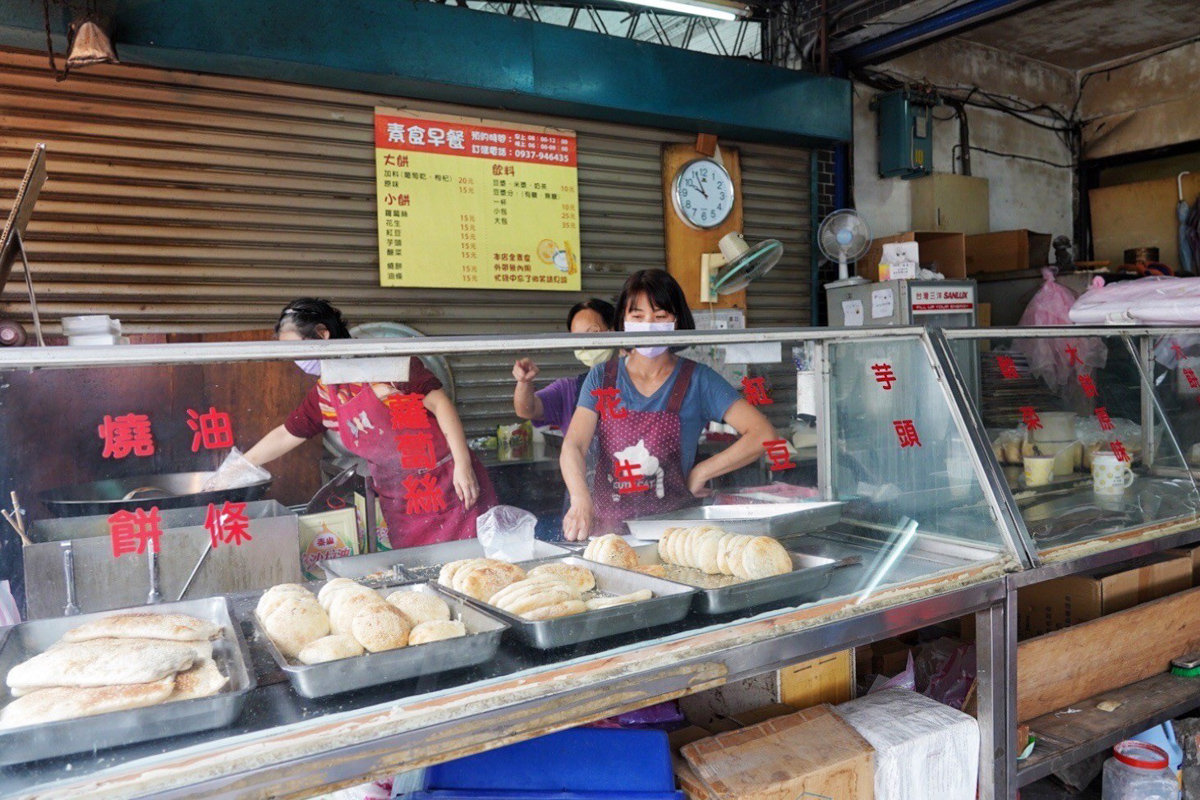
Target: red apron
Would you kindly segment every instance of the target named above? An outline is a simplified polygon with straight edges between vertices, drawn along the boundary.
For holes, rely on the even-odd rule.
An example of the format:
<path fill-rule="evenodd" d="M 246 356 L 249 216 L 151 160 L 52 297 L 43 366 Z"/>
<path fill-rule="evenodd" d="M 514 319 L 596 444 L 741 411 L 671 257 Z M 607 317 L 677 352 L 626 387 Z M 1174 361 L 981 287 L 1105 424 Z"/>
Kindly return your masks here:
<path fill-rule="evenodd" d="M 657 412 L 635 411 L 622 406 L 626 413 L 620 419 L 611 413 L 599 420 L 597 431 L 598 454 L 593 482 L 593 502 L 597 524 L 592 535 L 623 531 L 625 520 L 655 514 L 668 512 L 696 504 L 699 500 L 687 489 L 687 478 L 682 469 L 682 440 L 679 414 L 695 368 L 695 362 L 684 359 L 669 396 L 666 410 Z M 630 458 L 617 458 L 628 448 L 640 449 L 639 444 L 658 462 L 658 469 L 652 474 L 632 475 L 629 469 Z M 603 386 L 607 389 L 616 388 L 619 360 L 613 358 L 605 366 Z"/>
<path fill-rule="evenodd" d="M 445 437 L 435 417 L 426 410 L 429 427 L 419 432 L 431 434 L 436 466 L 432 469 L 404 469 L 397 446 L 397 431 L 392 427 L 390 410 L 378 397 L 370 385 L 365 385 L 352 398 L 342 401 L 339 386 L 329 386 L 330 402 L 337 415 L 338 431 L 346 448 L 369 463 L 373 486 L 387 524 L 391 548 L 404 548 L 475 537 L 477 517 L 496 504 L 496 498 L 486 470 L 472 452 L 472 464 L 481 494 L 472 508 L 466 509 L 456 495 L 453 484 L 454 462 Z M 439 511 L 409 510 L 409 493 L 403 485 L 406 478 L 420 479 L 428 486 L 426 475 L 433 476 L 435 487 L 431 490 L 444 500 L 445 508 Z"/>

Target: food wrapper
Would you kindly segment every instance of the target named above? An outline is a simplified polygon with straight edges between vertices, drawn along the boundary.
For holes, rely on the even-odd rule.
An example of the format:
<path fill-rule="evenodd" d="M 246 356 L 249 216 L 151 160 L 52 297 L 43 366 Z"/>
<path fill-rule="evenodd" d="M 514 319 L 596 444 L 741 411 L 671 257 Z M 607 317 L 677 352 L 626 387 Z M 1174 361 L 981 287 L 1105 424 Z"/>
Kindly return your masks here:
<path fill-rule="evenodd" d="M 528 561 L 534 557 L 533 551 L 537 518 L 534 514 L 513 506 L 500 505 L 493 508 L 478 517 L 476 523 L 477 537 L 483 548 L 487 557 L 511 562 Z"/>
<path fill-rule="evenodd" d="M 201 492 L 224 491 L 249 486 L 271 478 L 271 473 L 247 460 L 238 448 L 233 447 L 219 468 L 205 482 L 202 487 Z"/>

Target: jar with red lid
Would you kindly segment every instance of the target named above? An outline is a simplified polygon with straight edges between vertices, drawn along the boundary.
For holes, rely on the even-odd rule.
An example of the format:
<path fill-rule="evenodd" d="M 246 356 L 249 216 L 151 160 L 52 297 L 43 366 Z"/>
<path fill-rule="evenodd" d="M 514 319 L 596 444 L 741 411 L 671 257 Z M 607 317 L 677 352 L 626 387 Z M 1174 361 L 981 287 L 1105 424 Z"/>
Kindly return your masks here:
<path fill-rule="evenodd" d="M 1177 778 L 1169 766 L 1167 753 L 1157 746 L 1134 740 L 1128 740 L 1115 745 L 1112 757 L 1104 762 L 1102 800 L 1179 800 L 1180 792 Z"/>

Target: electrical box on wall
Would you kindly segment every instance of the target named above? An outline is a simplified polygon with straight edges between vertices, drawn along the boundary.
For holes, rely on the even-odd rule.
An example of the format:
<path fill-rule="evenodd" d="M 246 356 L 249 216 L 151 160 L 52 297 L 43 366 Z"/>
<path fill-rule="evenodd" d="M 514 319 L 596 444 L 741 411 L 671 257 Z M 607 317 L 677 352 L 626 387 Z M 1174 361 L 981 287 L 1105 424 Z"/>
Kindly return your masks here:
<path fill-rule="evenodd" d="M 899 177 L 906 179 L 930 174 L 932 170 L 933 119 L 932 110 L 937 103 L 937 97 L 929 93 L 906 88 L 879 94 L 872 99 L 870 106 L 876 112 L 879 150 L 879 175 L 884 178 Z"/>

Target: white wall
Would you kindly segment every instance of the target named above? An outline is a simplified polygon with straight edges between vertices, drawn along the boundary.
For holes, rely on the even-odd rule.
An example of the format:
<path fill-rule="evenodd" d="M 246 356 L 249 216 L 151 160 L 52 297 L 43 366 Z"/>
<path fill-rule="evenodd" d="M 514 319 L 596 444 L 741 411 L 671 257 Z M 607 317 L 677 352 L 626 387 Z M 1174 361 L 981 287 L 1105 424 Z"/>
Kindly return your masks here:
<path fill-rule="evenodd" d="M 1047 103 L 1068 114 L 1075 93 L 1072 73 L 962 40 L 948 40 L 879 66 L 878 71 L 913 82 L 924 81 L 943 86 L 979 86 L 986 91 L 1035 103 Z M 990 225 L 993 231 L 1025 228 L 1046 233 L 1072 235 L 1074 212 L 1074 170 L 972 151 L 972 175 L 989 179 Z M 875 114 L 867 106 L 877 90 L 855 83 L 854 114 L 854 191 L 856 208 L 866 218 L 876 237 L 911 230 L 910 181 L 878 178 L 878 145 Z M 1069 151 L 1054 132 L 1036 128 L 999 111 L 968 106 L 971 145 L 991 150 L 1030 156 L 1066 166 L 1072 162 Z M 951 150 L 959 141 L 958 122 L 935 121 L 933 167 L 938 173 L 956 170 Z M 935 111 L 938 117 L 951 117 L 951 109 L 944 107 Z"/>

